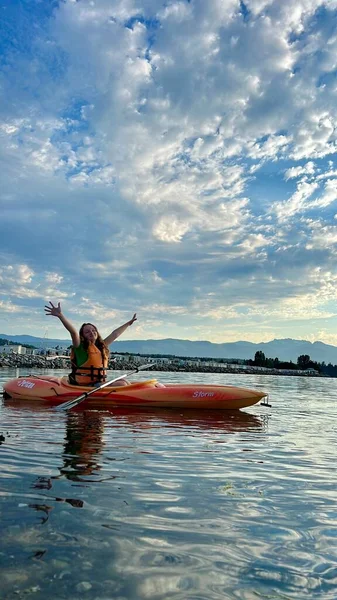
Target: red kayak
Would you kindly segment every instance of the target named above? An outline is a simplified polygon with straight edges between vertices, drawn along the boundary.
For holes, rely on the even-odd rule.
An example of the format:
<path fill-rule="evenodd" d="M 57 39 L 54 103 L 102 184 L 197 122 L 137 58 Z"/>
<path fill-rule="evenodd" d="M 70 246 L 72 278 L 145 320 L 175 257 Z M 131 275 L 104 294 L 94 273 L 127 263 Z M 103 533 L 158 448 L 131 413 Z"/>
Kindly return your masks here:
<path fill-rule="evenodd" d="M 70 385 L 67 377 L 41 376 L 30 375 L 10 380 L 4 386 L 4 397 L 18 401 L 25 400 L 40 402 L 53 406 L 72 400 L 86 392 L 92 392 L 90 396 L 82 402 L 83 406 L 116 407 L 181 408 L 234 410 L 247 407 L 255 404 L 267 396 L 267 392 L 231 386 L 196 384 L 161 384 L 155 379 L 138 382 L 123 386 L 108 386 L 94 392 L 92 387 Z"/>

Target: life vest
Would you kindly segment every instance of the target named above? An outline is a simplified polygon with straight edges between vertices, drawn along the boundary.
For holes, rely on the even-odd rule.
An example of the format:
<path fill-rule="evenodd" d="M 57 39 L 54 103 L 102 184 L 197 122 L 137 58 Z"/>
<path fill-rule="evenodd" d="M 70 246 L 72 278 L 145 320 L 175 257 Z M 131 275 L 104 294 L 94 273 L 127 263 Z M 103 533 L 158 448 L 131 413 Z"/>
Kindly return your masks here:
<path fill-rule="evenodd" d="M 74 351 L 74 347 L 71 352 L 72 372 L 69 377 L 70 382 L 79 385 L 92 385 L 92 384 L 104 382 L 106 378 L 106 371 L 108 364 L 107 358 L 103 358 L 103 355 L 100 349 L 93 343 L 89 343 L 88 347 L 85 351 L 82 345 Z M 82 364 L 78 365 L 78 359 L 76 351 L 80 349 L 80 353 L 84 358 L 87 356 L 86 360 Z"/>

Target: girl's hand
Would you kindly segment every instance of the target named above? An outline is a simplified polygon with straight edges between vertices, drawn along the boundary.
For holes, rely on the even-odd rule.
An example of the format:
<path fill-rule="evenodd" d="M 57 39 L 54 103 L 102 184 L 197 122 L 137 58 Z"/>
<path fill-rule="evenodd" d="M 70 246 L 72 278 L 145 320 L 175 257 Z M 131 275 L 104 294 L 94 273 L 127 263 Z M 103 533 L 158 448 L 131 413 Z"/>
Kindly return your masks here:
<path fill-rule="evenodd" d="M 135 313 L 132 318 L 128 323 L 128 326 L 131 326 L 137 319 L 136 313 Z"/>
<path fill-rule="evenodd" d="M 62 314 L 60 303 L 60 301 L 57 306 L 54 306 L 52 302 L 50 300 L 49 304 L 52 306 L 45 305 L 45 307 L 44 309 L 47 316 L 51 316 L 60 317 Z"/>

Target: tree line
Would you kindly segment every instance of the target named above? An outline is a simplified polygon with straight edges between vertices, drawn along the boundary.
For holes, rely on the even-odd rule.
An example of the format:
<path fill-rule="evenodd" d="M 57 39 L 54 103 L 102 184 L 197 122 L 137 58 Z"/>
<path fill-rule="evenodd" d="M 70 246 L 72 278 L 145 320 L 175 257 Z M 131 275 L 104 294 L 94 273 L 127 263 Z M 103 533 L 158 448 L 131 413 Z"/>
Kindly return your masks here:
<path fill-rule="evenodd" d="M 36 346 L 35 346 L 28 344 L 23 344 L 19 342 L 11 341 L 6 338 L 0 338 L 0 346 L 12 345 L 25 347 L 27 348 L 36 349 Z"/>
<path fill-rule="evenodd" d="M 248 360 L 247 364 L 251 366 L 258 366 L 277 369 L 302 370 L 314 369 L 318 373 L 331 377 L 337 377 L 337 365 L 333 365 L 329 363 L 313 361 L 309 355 L 301 355 L 297 358 L 297 362 L 295 363 L 291 361 L 281 361 L 277 358 L 269 358 L 261 351 L 257 351 L 255 354 L 254 360 Z"/>

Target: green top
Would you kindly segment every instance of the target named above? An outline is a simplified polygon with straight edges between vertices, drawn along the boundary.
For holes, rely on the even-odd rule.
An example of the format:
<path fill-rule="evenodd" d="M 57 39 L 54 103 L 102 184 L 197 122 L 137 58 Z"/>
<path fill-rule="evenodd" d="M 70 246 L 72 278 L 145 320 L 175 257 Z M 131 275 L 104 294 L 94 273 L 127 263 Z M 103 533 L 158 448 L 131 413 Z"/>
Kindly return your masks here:
<path fill-rule="evenodd" d="M 85 363 L 88 359 L 88 354 L 87 350 L 85 350 L 82 344 L 82 343 L 77 347 L 73 347 L 74 354 L 77 366 L 79 367 Z"/>

